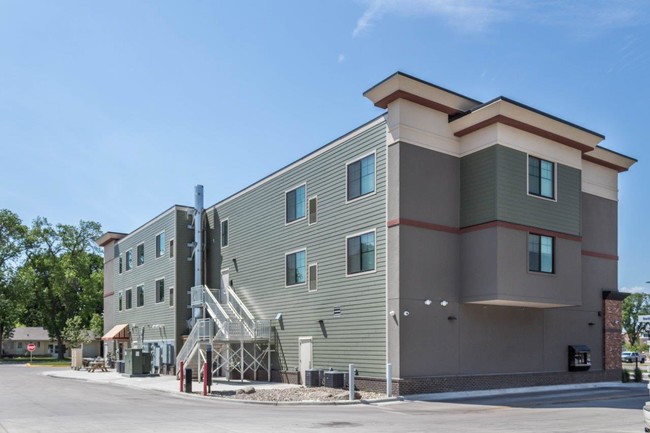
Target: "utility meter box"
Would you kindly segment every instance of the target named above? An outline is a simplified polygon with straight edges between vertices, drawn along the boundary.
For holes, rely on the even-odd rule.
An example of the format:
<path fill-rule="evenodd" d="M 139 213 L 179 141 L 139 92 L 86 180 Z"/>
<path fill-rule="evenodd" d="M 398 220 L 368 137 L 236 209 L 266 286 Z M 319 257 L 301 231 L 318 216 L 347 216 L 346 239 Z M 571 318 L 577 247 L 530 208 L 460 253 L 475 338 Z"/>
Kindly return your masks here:
<path fill-rule="evenodd" d="M 125 374 L 130 375 L 145 375 L 150 373 L 151 365 L 151 353 L 146 353 L 141 349 L 136 349 L 130 348 L 126 349 L 125 360 Z"/>

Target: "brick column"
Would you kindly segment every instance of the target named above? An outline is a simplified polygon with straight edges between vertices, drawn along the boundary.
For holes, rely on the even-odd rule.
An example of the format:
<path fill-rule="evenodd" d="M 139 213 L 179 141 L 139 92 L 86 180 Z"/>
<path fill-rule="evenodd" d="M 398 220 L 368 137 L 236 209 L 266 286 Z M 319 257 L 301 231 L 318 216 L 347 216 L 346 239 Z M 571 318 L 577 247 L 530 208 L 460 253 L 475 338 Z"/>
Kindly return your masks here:
<path fill-rule="evenodd" d="M 621 321 L 622 301 L 630 294 L 616 291 L 603 291 L 603 358 L 604 356 L 603 364 L 605 370 L 619 370 L 622 368 L 621 357 L 621 349 L 623 342 L 622 333 L 621 335 L 622 326 Z"/>

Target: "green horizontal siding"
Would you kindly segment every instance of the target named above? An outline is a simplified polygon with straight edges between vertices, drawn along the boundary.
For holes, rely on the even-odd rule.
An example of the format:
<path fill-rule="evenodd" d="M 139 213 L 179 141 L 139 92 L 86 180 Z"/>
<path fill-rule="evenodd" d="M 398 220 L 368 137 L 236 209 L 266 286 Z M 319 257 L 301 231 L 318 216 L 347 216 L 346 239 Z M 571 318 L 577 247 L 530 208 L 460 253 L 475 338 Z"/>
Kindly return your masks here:
<path fill-rule="evenodd" d="M 207 215 L 212 229 L 208 230 L 208 243 L 214 247 L 208 258 L 209 286 L 218 288 L 221 269 L 228 268 L 234 289 L 256 318 L 272 319 L 280 312 L 283 316 L 283 330 L 279 325 L 275 368 L 294 370 L 298 365 L 299 337 L 313 337 L 313 364 L 315 368 L 346 369 L 348 363 L 356 363 L 362 375 L 381 376 L 385 368 L 386 334 L 385 326 L 386 308 L 386 257 L 385 124 L 382 123 L 311 159 L 242 195 L 208 210 Z M 376 229 L 376 272 L 363 275 L 346 276 L 346 235 Z M 346 163 L 376 150 L 376 193 L 346 204 Z M 308 292 L 306 285 L 285 287 L 285 253 L 306 248 L 306 264 L 318 262 L 318 292 Z M 310 226 L 307 218 L 285 226 L 285 192 L 306 182 L 306 197 L 318 196 L 318 222 Z M 227 218 L 229 222 L 229 246 L 220 250 L 219 221 Z M 334 307 L 341 307 L 341 317 L 334 318 Z M 328 336 L 323 335 L 318 320 L 322 320 Z"/>
<path fill-rule="evenodd" d="M 497 183 L 497 145 L 488 148 L 461 158 L 460 167 L 461 184 L 460 199 L 461 215 L 460 220 L 461 228 L 496 220 L 497 204 Z"/>

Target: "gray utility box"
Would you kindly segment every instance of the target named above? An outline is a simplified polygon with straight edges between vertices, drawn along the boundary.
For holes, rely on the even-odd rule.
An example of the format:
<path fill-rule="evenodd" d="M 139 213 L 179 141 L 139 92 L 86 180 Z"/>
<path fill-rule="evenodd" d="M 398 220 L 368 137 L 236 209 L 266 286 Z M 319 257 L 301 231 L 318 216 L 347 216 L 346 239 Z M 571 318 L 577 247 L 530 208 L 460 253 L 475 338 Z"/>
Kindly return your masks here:
<path fill-rule="evenodd" d="M 125 374 L 130 375 L 145 375 L 150 373 L 151 365 L 151 354 L 143 352 L 142 349 L 136 349 L 130 348 L 126 350 L 125 359 Z"/>
<path fill-rule="evenodd" d="M 306 370 L 305 371 L 305 384 L 303 384 L 307 387 L 316 387 L 320 386 L 320 371 L 317 369 L 308 369 Z"/>
<path fill-rule="evenodd" d="M 325 377 L 324 381 L 326 387 L 335 388 L 343 388 L 345 383 L 344 380 L 344 373 L 342 372 L 330 371 L 326 371 L 324 375 Z"/>

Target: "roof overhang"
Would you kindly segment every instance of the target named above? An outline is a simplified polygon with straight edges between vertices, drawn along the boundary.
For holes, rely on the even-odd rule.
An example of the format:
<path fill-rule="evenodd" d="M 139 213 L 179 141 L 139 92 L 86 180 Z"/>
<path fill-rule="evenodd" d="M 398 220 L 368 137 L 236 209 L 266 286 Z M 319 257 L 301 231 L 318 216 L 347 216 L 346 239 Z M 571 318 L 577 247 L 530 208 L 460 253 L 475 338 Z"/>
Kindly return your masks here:
<path fill-rule="evenodd" d="M 128 324 L 120 324 L 116 325 L 103 336 L 102 336 L 101 340 L 107 341 L 110 340 L 130 340 L 130 333 Z"/>
<path fill-rule="evenodd" d="M 598 146 L 595 149 L 582 155 L 582 159 L 615 170 L 620 173 L 628 170 L 637 160 L 602 147 Z"/>
<path fill-rule="evenodd" d="M 474 107 L 480 105 L 480 102 L 451 91 L 400 72 L 397 72 L 366 91 L 363 95 L 371 100 L 375 106 L 386 109 L 390 103 L 398 99 L 405 99 L 447 114 L 452 115 L 467 111 Z"/>
<path fill-rule="evenodd" d="M 121 239 L 128 235 L 124 233 L 112 232 L 106 232 L 96 240 L 96 242 L 99 246 L 103 247 L 104 246 L 112 241 L 116 241 Z"/>
<path fill-rule="evenodd" d="M 603 140 L 604 136 L 536 110 L 508 99 L 501 97 L 473 110 L 468 113 L 450 121 L 450 126 L 455 136 L 461 137 L 488 126 L 497 123 L 503 124 L 534 134 L 579 150 L 584 153 L 594 150 L 597 144 Z"/>

